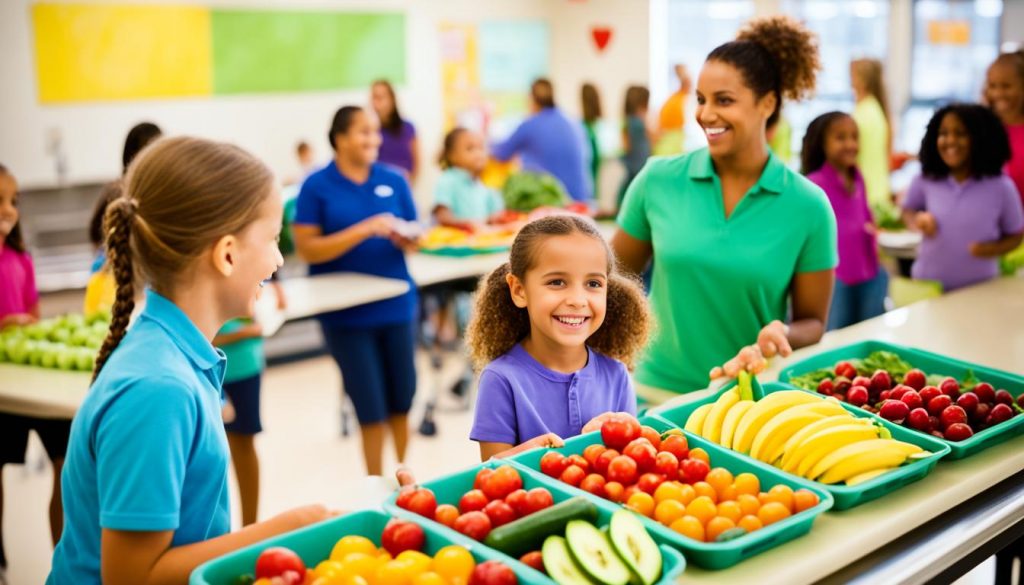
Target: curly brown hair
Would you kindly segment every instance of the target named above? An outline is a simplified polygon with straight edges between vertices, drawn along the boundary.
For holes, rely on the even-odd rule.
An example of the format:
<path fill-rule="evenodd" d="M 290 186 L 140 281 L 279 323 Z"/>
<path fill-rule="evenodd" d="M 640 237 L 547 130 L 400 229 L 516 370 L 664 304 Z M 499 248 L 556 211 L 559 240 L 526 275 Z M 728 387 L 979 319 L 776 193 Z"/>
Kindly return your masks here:
<path fill-rule="evenodd" d="M 776 109 L 766 123 L 770 127 L 779 119 L 783 98 L 799 101 L 814 92 L 817 73 L 822 69 L 817 36 L 798 21 L 788 16 L 772 16 L 751 20 L 738 32 L 736 40 L 720 45 L 707 56 L 707 61 L 720 61 L 736 67 L 741 73 L 747 86 L 751 88 L 759 99 L 772 92 L 777 98 Z"/>
<path fill-rule="evenodd" d="M 506 275 L 512 274 L 521 280 L 533 266 L 537 251 L 544 240 L 550 237 L 582 234 L 601 242 L 605 248 L 608 259 L 607 305 L 603 324 L 587 341 L 587 345 L 596 351 L 623 362 L 631 371 L 640 350 L 645 346 L 652 327 L 652 321 L 647 300 L 639 282 L 618 272 L 613 252 L 592 222 L 579 216 L 561 215 L 537 220 L 526 225 L 515 238 L 510 254 L 510 261 L 499 267 L 481 280 L 466 337 L 473 363 L 478 370 L 510 350 L 530 334 L 530 323 L 527 309 L 517 307 L 512 299 Z"/>

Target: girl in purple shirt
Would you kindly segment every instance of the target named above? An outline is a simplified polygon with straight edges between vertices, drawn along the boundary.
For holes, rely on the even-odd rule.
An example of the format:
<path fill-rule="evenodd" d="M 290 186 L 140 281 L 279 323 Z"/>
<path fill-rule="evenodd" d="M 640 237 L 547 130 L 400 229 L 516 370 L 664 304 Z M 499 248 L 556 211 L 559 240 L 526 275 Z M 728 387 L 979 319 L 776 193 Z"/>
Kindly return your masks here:
<path fill-rule="evenodd" d="M 1016 186 L 1001 171 L 1011 155 L 1006 133 L 998 117 L 990 109 L 974 104 L 954 104 L 939 109 L 930 121 L 919 154 L 923 173 L 912 181 L 903 204 L 903 216 L 906 224 L 922 233 L 924 237 L 912 269 L 913 278 L 938 281 L 948 291 L 989 280 L 999 275 L 998 258 L 1020 245 L 1024 231 L 1024 213 Z"/>
<path fill-rule="evenodd" d="M 838 230 L 839 263 L 828 322 L 828 329 L 842 328 L 883 313 L 888 281 L 887 273 L 879 267 L 876 243 L 876 229 L 868 204 L 864 179 L 856 164 L 859 148 L 857 125 L 851 116 L 841 112 L 829 112 L 818 117 L 811 122 L 804 137 L 801 155 L 801 172 L 825 191 L 836 217 Z"/>
<path fill-rule="evenodd" d="M 476 366 L 483 367 L 471 439 L 480 443 L 482 460 L 522 443 L 551 434 L 564 438 L 597 428 L 606 415 L 615 412 L 636 413 L 636 399 L 627 369 L 645 344 L 651 323 L 646 299 L 637 283 L 616 273 L 613 254 L 593 223 L 579 216 L 562 215 L 540 219 L 525 226 L 515 239 L 508 262 L 491 273 L 482 284 L 466 337 Z"/>
<path fill-rule="evenodd" d="M 399 111 L 393 87 L 387 80 L 378 80 L 373 83 L 371 90 L 371 102 L 380 122 L 382 139 L 377 160 L 395 167 L 405 174 L 408 181 L 414 184 L 418 171 L 418 149 L 415 127 L 402 117 Z"/>

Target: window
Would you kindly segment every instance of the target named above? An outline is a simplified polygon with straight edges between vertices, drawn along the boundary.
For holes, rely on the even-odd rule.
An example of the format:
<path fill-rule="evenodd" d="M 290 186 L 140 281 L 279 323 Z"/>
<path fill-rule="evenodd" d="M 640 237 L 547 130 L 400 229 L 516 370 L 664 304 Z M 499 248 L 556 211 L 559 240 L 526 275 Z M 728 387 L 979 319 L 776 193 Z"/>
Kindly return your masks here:
<path fill-rule="evenodd" d="M 701 68 L 707 55 L 717 46 L 733 39 L 741 26 L 755 15 L 755 4 L 753 0 L 668 0 L 652 1 L 652 29 L 651 74 L 651 110 L 657 112 L 666 98 L 679 87 L 674 69 L 675 65 L 681 63 L 686 65 L 695 86 Z M 693 119 L 695 101 L 691 93 L 686 106 L 686 140 L 687 150 L 702 146 L 706 141 Z"/>
<path fill-rule="evenodd" d="M 792 150 L 795 158 L 790 163 L 796 165 L 803 137 L 807 127 L 814 118 L 826 112 L 836 110 L 850 112 L 854 105 L 849 74 L 849 63 L 854 59 L 867 57 L 880 59 L 885 63 L 888 47 L 889 2 L 882 0 L 858 0 L 850 2 L 837 2 L 833 0 L 783 0 L 781 7 L 782 12 L 801 20 L 818 35 L 823 70 L 819 74 L 816 94 L 809 100 L 799 103 L 789 103 L 785 110 L 785 116 L 792 126 Z"/>
<path fill-rule="evenodd" d="M 903 118 L 903 125 L 898 147 L 917 153 L 929 119 L 937 106 L 952 101 L 979 101 L 987 67 L 998 56 L 1000 41 L 1000 24 L 1003 7 L 1003 0 L 916 0 L 913 7 L 914 31 L 911 77 L 911 100 Z"/>

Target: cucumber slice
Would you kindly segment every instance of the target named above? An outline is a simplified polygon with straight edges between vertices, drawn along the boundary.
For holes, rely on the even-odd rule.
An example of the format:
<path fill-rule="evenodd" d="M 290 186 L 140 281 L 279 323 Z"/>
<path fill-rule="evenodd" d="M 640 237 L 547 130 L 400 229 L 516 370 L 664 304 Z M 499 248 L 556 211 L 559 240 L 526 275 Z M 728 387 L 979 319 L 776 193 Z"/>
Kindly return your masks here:
<path fill-rule="evenodd" d="M 604 585 L 627 585 L 632 577 L 629 569 L 612 547 L 609 537 L 589 522 L 580 520 L 572 520 L 566 527 L 566 540 L 573 557 L 588 576 L 595 581 Z"/>
<path fill-rule="evenodd" d="M 610 535 L 611 541 L 616 551 L 629 568 L 639 578 L 641 585 L 652 585 L 657 582 L 661 575 L 663 566 L 662 554 L 656 543 L 646 530 L 642 523 L 633 512 L 624 509 L 615 512 L 612 516 L 610 523 Z"/>
<path fill-rule="evenodd" d="M 542 557 L 545 570 L 549 577 L 559 585 L 595 585 L 577 565 L 570 552 L 565 538 L 553 534 L 545 539 L 542 549 Z"/>
<path fill-rule="evenodd" d="M 597 506 L 582 496 L 576 496 L 548 508 L 529 515 L 492 530 L 485 540 L 484 544 L 517 559 L 527 552 L 538 550 L 548 536 L 564 534 L 566 526 L 570 520 L 585 520 L 593 522 L 597 517 Z"/>

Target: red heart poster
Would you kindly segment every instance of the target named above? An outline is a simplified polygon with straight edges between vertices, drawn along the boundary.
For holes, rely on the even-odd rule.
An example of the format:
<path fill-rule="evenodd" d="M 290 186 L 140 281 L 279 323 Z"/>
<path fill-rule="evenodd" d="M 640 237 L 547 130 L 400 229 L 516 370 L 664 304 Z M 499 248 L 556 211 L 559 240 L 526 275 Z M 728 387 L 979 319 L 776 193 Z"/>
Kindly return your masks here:
<path fill-rule="evenodd" d="M 598 27 L 596 26 L 591 29 L 592 38 L 599 52 L 603 52 L 609 43 L 611 39 L 613 31 L 610 27 Z"/>

